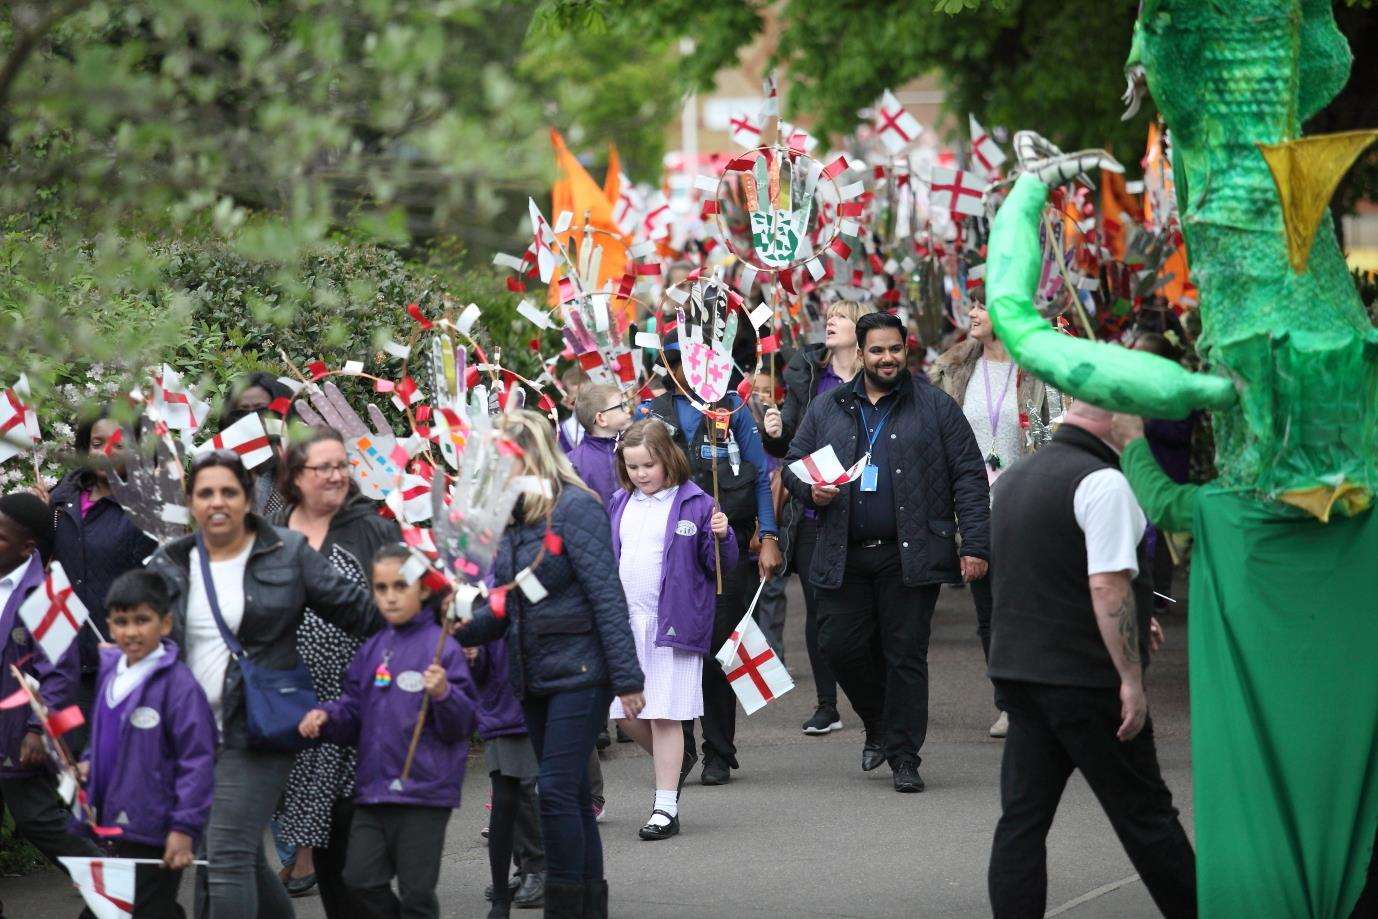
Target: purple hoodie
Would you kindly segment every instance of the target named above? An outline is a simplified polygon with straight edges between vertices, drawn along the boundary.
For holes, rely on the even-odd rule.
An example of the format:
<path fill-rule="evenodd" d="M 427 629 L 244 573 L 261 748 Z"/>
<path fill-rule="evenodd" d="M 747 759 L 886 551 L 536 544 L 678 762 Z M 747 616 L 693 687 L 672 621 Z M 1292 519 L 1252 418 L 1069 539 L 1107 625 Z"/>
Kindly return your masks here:
<path fill-rule="evenodd" d="M 671 507 L 664 544 L 656 646 L 675 648 L 701 654 L 709 654 L 716 602 L 714 537 L 710 525 L 715 505 L 710 497 L 690 480 L 679 486 Z M 608 507 L 611 520 L 614 554 L 621 561 L 620 521 L 631 495 L 621 490 L 615 494 Z M 730 531 L 719 543 L 723 571 L 736 565 L 739 553 L 737 541 Z"/>
<path fill-rule="evenodd" d="M 41 559 L 35 552 L 26 563 L 27 567 L 0 613 L 0 698 L 4 698 L 21 689 L 11 673 L 11 665 L 28 658 L 20 668 L 22 672 L 36 677 L 40 685 L 39 695 L 50 710 L 59 710 L 75 703 L 80 665 L 78 641 L 73 640 L 56 665 L 50 663 L 40 645 L 35 642 L 18 614 L 18 610 L 30 593 L 42 584 L 46 575 Z M 20 750 L 24 735 L 31 729 L 38 732 L 40 727 L 29 705 L 0 710 L 0 779 L 28 778 L 48 771 L 50 767 L 28 768 L 20 766 Z"/>
<path fill-rule="evenodd" d="M 469 664 L 470 672 L 478 691 L 477 731 L 481 739 L 486 740 L 502 736 L 524 735 L 528 732 L 523 711 L 515 695 L 508 676 L 507 657 L 507 639 L 503 636 L 479 647 L 477 656 Z"/>
<path fill-rule="evenodd" d="M 615 467 L 616 459 L 615 453 L 616 441 L 612 438 L 588 434 L 567 455 L 581 479 L 601 497 L 605 507 L 619 488 Z"/>
<path fill-rule="evenodd" d="M 476 693 L 460 646 L 447 635 L 440 658 L 450 689 L 443 699 L 431 701 L 406 785 L 399 781 L 423 697 L 422 674 L 432 664 L 441 633 L 428 608 L 400 627 L 387 626 L 363 644 L 344 675 L 342 697 L 323 706 L 329 718 L 321 734 L 325 740 L 359 747 L 355 799 L 361 805 L 398 804 L 454 808 L 459 806 L 469 739 L 475 725 Z M 392 679 L 387 687 L 375 686 L 375 672 L 385 660 Z"/>
<path fill-rule="evenodd" d="M 142 682 L 120 703 L 120 722 L 112 737 L 116 743 L 113 758 L 89 747 L 83 758 L 92 765 L 88 786 L 100 824 L 124 829 L 120 839 L 162 847 L 170 830 L 184 833 L 196 841 L 202 836 L 212 804 L 217 737 L 214 718 L 204 692 L 170 640 L 161 642 L 165 652 Z M 123 655 L 117 648 L 103 648 L 93 711 L 92 746 L 111 740 L 104 697 Z M 101 775 L 101 763 L 114 761 L 111 775 Z"/>

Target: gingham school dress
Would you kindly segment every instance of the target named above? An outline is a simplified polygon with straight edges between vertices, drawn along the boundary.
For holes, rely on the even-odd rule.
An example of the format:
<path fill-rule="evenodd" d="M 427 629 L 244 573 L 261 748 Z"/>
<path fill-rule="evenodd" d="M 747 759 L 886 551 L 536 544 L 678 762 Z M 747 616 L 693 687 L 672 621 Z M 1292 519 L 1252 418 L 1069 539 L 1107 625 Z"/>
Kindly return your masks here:
<path fill-rule="evenodd" d="M 633 493 L 624 510 L 620 525 L 621 551 L 619 571 L 627 602 L 631 627 L 640 664 L 645 676 L 644 690 L 645 706 L 639 716 L 643 719 L 687 720 L 699 717 L 703 714 L 702 686 L 703 656 L 678 649 L 656 646 L 664 542 L 669 515 L 679 486 L 674 486 L 648 496 L 638 490 Z M 620 701 L 614 699 L 609 714 L 613 719 L 625 717 Z"/>

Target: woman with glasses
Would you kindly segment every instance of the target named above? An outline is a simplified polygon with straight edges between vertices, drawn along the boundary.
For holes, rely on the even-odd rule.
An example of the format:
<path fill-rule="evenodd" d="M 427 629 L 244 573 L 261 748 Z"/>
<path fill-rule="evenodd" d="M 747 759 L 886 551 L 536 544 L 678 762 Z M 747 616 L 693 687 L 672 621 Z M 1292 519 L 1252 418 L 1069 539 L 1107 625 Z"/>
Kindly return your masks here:
<path fill-rule="evenodd" d="M 401 541 L 398 523 L 380 516 L 376 504 L 361 494 L 352 478 L 342 435 L 331 427 L 313 427 L 293 439 L 284 457 L 278 486 L 286 507 L 271 521 L 303 535 L 310 546 L 323 555 L 340 575 L 369 591 L 369 563 L 381 546 Z M 355 767 L 355 748 L 323 743 L 299 752 L 276 815 L 277 842 L 296 848 L 290 863 L 284 862 L 284 879 L 290 896 L 303 896 L 318 882 L 327 916 L 346 917 L 351 906 L 341 877 L 352 809 Z M 298 649 L 309 670 L 319 700 L 326 703 L 341 696 L 343 674 L 360 645 L 360 640 L 307 609 L 298 634 Z"/>
<path fill-rule="evenodd" d="M 218 626 L 216 611 L 255 667 L 287 671 L 299 666 L 298 637 L 308 606 L 318 616 L 353 635 L 363 636 L 379 618 L 368 591 L 343 576 L 296 531 L 274 527 L 250 511 L 254 479 L 231 450 L 202 453 L 193 463 L 187 482 L 188 506 L 198 532 L 160 547 L 148 564 L 168 585 L 174 620 L 174 638 L 207 697 L 221 733 L 211 814 L 204 841 L 209 864 L 209 914 L 216 919 L 278 919 L 295 915 L 285 888 L 267 864 L 263 836 L 294 761 L 294 754 L 250 746 L 242 674 Z"/>

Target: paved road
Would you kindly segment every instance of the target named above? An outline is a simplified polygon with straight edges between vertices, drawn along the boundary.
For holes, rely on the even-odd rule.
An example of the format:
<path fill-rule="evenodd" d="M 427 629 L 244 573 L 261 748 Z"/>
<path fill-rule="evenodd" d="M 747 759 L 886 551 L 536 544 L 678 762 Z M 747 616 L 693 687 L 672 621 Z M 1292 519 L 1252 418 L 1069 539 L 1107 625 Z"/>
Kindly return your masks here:
<path fill-rule="evenodd" d="M 603 828 L 613 916 L 623 919 L 729 917 L 971 917 L 989 915 L 985 878 L 992 832 L 997 816 L 1001 743 L 985 736 L 994 714 L 967 592 L 945 590 L 936 615 L 931 654 L 932 710 L 923 766 L 926 794 L 902 796 L 892 792 L 888 768 L 865 774 L 858 769 L 862 736 L 855 715 L 844 706 L 844 731 L 820 739 L 803 736 L 798 727 L 812 711 L 813 689 L 802 645 L 802 603 L 795 582 L 791 582 L 787 664 L 800 685 L 778 702 L 739 723 L 740 769 L 729 786 L 707 789 L 690 780 L 681 807 L 682 835 L 653 845 L 635 838 L 653 802 L 649 759 L 628 745 L 615 745 L 604 765 L 609 813 Z M 1070 917 L 1144 917 L 1157 915 L 1094 798 L 1079 777 L 1073 777 L 1049 840 L 1049 914 Z M 1189 737 L 1186 707 L 1184 618 L 1168 619 L 1169 645 L 1153 664 L 1149 685 L 1163 769 L 1190 831 Z M 487 778 L 475 767 L 466 780 L 465 803 L 451 823 L 439 888 L 446 918 L 485 916 L 486 852 L 478 833 L 486 818 Z M 44 919 L 75 916 L 80 906 L 56 872 L 36 877 L 0 880 L 0 894 L 11 918 Z M 315 897 L 296 901 L 300 918 L 311 919 L 324 915 Z"/>

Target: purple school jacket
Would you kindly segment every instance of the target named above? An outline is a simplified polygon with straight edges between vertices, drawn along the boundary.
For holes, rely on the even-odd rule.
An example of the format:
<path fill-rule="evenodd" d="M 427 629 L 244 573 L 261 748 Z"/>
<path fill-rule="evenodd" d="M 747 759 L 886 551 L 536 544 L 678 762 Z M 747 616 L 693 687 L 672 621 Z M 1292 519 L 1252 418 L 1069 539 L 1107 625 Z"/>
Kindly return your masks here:
<path fill-rule="evenodd" d="M 88 788 L 105 790 L 91 801 L 102 825 L 124 829 L 119 839 L 162 847 L 170 830 L 185 833 L 195 841 L 201 839 L 212 804 L 217 737 L 214 718 L 204 692 L 170 640 L 163 639 L 164 654 L 139 686 L 132 691 L 123 704 L 113 775 L 97 776 L 101 759 L 89 747 L 83 758 L 92 764 Z M 93 745 L 102 736 L 101 719 L 108 716 L 103 701 L 123 653 L 116 648 L 102 648 L 91 735 Z"/>
<path fill-rule="evenodd" d="M 714 506 L 712 498 L 690 480 L 679 486 L 668 517 L 663 556 L 656 645 L 702 654 L 709 653 L 716 601 L 714 539 L 710 526 Z M 626 491 L 619 490 L 609 504 L 614 553 L 620 562 L 621 549 L 620 522 L 630 497 Z M 723 571 L 736 566 L 739 552 L 737 542 L 729 530 L 728 536 L 719 542 Z"/>
<path fill-rule="evenodd" d="M 421 676 L 433 661 L 441 633 L 428 608 L 400 627 L 386 626 L 360 647 L 344 676 L 342 697 L 323 706 L 329 717 L 321 735 L 328 741 L 358 746 L 355 801 L 361 805 L 396 804 L 458 808 L 470 737 L 475 725 L 476 692 L 460 647 L 450 636 L 445 638 L 440 663 L 447 675 L 449 693 L 444 699 L 431 701 L 406 785 L 399 782 L 424 693 Z M 385 660 L 392 679 L 387 687 L 375 686 L 375 672 Z"/>
<path fill-rule="evenodd" d="M 507 638 L 503 636 L 479 647 L 477 657 L 468 663 L 471 676 L 477 688 L 477 731 L 481 739 L 486 740 L 502 736 L 522 735 L 528 732 L 523 711 L 515 695 L 508 676 L 507 657 Z"/>
<path fill-rule="evenodd" d="M 615 453 L 616 443 L 613 438 L 601 437 L 588 434 L 567 455 L 582 481 L 595 491 L 606 506 L 619 488 L 615 467 L 616 459 Z"/>
<path fill-rule="evenodd" d="M 41 589 L 46 573 L 36 554 L 28 560 L 26 570 L 0 613 L 0 699 L 21 689 L 11 673 L 11 665 L 28 658 L 20 668 L 22 672 L 36 677 L 40 684 L 39 694 L 51 712 L 75 703 L 80 668 L 79 641 L 73 640 L 56 665 L 50 662 L 39 644 L 35 642 L 17 611 L 33 590 Z M 47 771 L 50 767 L 26 768 L 20 766 L 20 750 L 24 736 L 30 729 L 39 730 L 39 725 L 28 704 L 14 708 L 0 710 L 0 779 L 28 778 Z"/>

